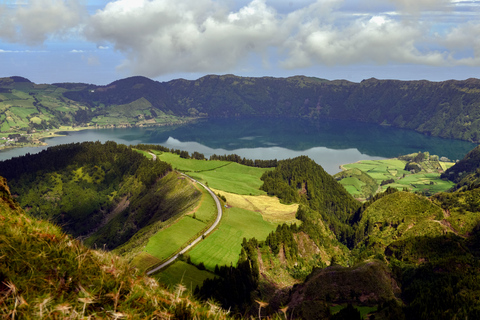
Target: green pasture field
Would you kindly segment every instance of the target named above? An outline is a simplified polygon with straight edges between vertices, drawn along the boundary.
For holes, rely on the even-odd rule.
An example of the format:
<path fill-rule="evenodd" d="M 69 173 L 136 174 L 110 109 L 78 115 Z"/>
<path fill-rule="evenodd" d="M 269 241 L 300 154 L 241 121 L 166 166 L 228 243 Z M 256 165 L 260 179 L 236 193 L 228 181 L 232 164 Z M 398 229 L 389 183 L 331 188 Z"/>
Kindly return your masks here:
<path fill-rule="evenodd" d="M 28 107 L 24 107 L 14 106 L 16 107 L 12 107 L 8 110 L 10 111 L 14 114 L 21 118 L 26 120 L 29 115 L 36 113 L 38 113 L 38 111 L 36 108 Z"/>
<path fill-rule="evenodd" d="M 383 180 L 395 179 L 393 183 L 387 184 L 382 186 L 382 190 L 386 190 L 389 186 L 402 190 L 406 188 L 411 191 L 416 192 L 424 192 L 428 194 L 433 194 L 445 191 L 451 188 L 454 184 L 451 182 L 440 179 L 440 172 L 435 172 L 434 168 L 427 163 L 422 163 L 422 166 L 433 172 L 426 172 L 422 171 L 418 173 L 414 174 L 403 169 L 407 162 L 399 159 L 389 159 L 385 160 L 368 160 L 342 166 L 346 169 L 357 169 L 361 170 L 376 180 L 379 185 Z M 355 178 L 346 178 L 339 181 L 352 196 L 358 196 L 362 182 Z M 453 164 L 440 163 L 443 168 L 447 168 Z"/>
<path fill-rule="evenodd" d="M 418 172 L 420 173 L 406 175 L 405 177 L 395 181 L 395 183 L 382 186 L 382 189 L 385 190 L 389 186 L 399 189 L 407 188 L 411 191 L 425 192 L 430 194 L 434 194 L 438 192 L 442 192 L 447 190 L 454 186 L 453 182 L 440 179 L 440 174 L 436 173 L 428 173 Z"/>
<path fill-rule="evenodd" d="M 159 264 L 163 261 L 145 252 L 141 252 L 133 258 L 131 262 L 131 264 L 140 270 L 144 271 Z"/>
<path fill-rule="evenodd" d="M 351 164 L 343 165 L 347 169 L 358 168 L 376 180 L 379 184 L 385 180 L 398 178 L 403 176 L 403 174 L 410 174 L 410 172 L 404 170 L 405 164 L 406 166 L 406 161 L 395 159 L 389 159 L 385 160 L 367 160 Z"/>
<path fill-rule="evenodd" d="M 167 228 L 160 231 L 150 238 L 144 250 L 144 251 L 161 260 L 165 260 L 171 256 L 191 240 L 193 240 L 193 237 L 205 227 L 207 227 L 205 223 L 195 219 L 190 216 L 184 216 L 179 221 Z"/>
<path fill-rule="evenodd" d="M 224 215 L 218 229 L 214 231 L 192 249 L 189 253 L 192 262 L 196 264 L 203 262 L 205 266 L 208 270 L 214 270 L 215 265 L 236 265 L 241 249 L 241 244 L 244 238 L 249 239 L 254 237 L 258 240 L 265 240 L 269 233 L 275 230 L 278 224 L 265 221 L 259 213 L 237 208 L 224 209 Z"/>
<path fill-rule="evenodd" d="M 230 164 L 232 162 L 226 161 L 220 161 L 216 160 L 212 161 L 191 159 L 182 159 L 179 155 L 168 152 L 163 152 L 163 153 L 153 150 L 152 152 L 157 154 L 160 160 L 164 161 L 171 164 L 174 168 L 180 171 L 188 173 L 190 175 L 191 171 L 199 171 L 214 170 L 220 167 Z"/>
<path fill-rule="evenodd" d="M 186 215 L 167 228 L 161 230 L 150 238 L 144 250 L 147 253 L 161 260 L 167 259 L 190 241 L 200 232 L 206 227 L 215 219 L 217 211 L 215 203 L 213 199 L 208 192 L 201 187 L 203 194 L 200 206 L 196 209 L 195 214 L 196 218 L 194 220 L 193 215 Z"/>
<path fill-rule="evenodd" d="M 341 180 L 345 188 L 349 187 L 354 188 L 351 190 L 359 194 L 361 191 L 361 187 L 365 185 L 365 183 L 356 178 L 352 177 L 348 177 Z"/>
<path fill-rule="evenodd" d="M 180 156 L 172 153 L 164 152 L 159 155 L 159 159 L 168 163 L 178 170 L 185 172 L 192 177 L 204 183 L 207 183 L 209 187 L 228 192 L 247 195 L 262 195 L 267 194 L 263 191 L 259 190 L 263 183 L 260 179 L 264 172 L 271 169 L 251 167 L 232 162 L 212 160 L 212 161 L 180 158 Z"/>
<path fill-rule="evenodd" d="M 9 131 L 10 130 L 10 126 L 8 122 L 5 121 L 1 124 L 0 131 L 5 132 Z"/>
<path fill-rule="evenodd" d="M 214 274 L 208 271 L 204 270 L 199 270 L 194 266 L 187 263 L 183 261 L 176 261 L 165 269 L 160 272 L 152 276 L 163 284 L 164 284 L 168 287 L 173 288 L 178 284 L 183 284 L 189 290 L 192 292 L 195 290 L 196 286 L 201 287 L 204 280 L 213 278 L 216 276 Z"/>
<path fill-rule="evenodd" d="M 42 120 L 42 119 L 36 116 L 34 118 L 33 116 L 30 120 L 30 122 L 37 124 L 40 124 Z"/>
<path fill-rule="evenodd" d="M 212 171 L 190 173 L 188 174 L 202 182 L 207 182 L 210 187 L 232 193 L 248 195 L 266 195 L 265 191 L 259 190 L 263 183 L 260 179 L 264 172 L 271 169 L 249 167 L 232 162 L 228 165 L 224 166 Z"/>

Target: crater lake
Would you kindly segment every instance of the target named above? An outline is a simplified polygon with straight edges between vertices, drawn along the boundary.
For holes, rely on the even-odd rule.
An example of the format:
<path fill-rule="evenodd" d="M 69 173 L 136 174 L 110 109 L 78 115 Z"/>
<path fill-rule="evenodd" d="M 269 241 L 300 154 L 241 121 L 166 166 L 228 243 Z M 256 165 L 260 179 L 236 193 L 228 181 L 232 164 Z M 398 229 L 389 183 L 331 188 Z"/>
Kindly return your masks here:
<path fill-rule="evenodd" d="M 420 151 L 446 157 L 454 161 L 462 158 L 477 145 L 469 142 L 426 136 L 414 131 L 357 122 L 334 120 L 313 120 L 289 118 L 214 118 L 200 120 L 185 125 L 139 128 L 91 129 L 73 132 L 66 132 L 64 136 L 45 139 L 49 146 L 84 141 L 114 141 L 125 145 L 146 144 L 159 144 L 169 148 L 185 150 L 191 153 L 197 151 L 204 154 L 207 158 L 211 155 L 235 154 L 250 159 L 286 159 L 306 155 L 322 166 L 328 173 L 333 174 L 340 171 L 339 165 L 370 159 L 371 160 L 389 158 Z M 36 153 L 48 147 L 48 146 L 8 149 L 0 152 L 0 161 L 30 153 Z"/>

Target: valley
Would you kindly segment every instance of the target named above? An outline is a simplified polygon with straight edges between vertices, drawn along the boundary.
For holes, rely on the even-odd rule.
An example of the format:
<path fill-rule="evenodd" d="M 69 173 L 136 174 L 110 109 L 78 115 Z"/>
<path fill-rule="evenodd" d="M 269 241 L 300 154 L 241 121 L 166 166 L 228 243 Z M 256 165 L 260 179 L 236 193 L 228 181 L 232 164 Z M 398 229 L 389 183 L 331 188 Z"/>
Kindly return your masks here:
<path fill-rule="evenodd" d="M 396 159 L 372 161 L 343 166 L 345 170 L 333 178 L 308 157 L 277 161 L 253 161 L 235 156 L 214 157 L 220 160 L 206 160 L 202 154 L 169 149 L 162 146 L 140 144 L 132 148 L 110 142 L 105 144 L 88 142 L 53 147 L 37 154 L 0 162 L 0 174 L 8 178 L 12 194 L 31 219 L 43 218 L 58 222 L 63 229 L 89 246 L 111 250 L 139 272 L 144 273 L 189 245 L 214 222 L 217 209 L 211 194 L 181 173 L 187 174 L 210 188 L 221 201 L 223 215 L 218 226 L 169 266 L 150 275 L 172 291 L 181 288 L 198 299 L 217 302 L 225 308 L 244 314 L 257 314 L 256 301 L 265 301 L 262 313 L 281 318 L 284 311 L 295 318 L 313 319 L 319 316 L 334 319 L 349 310 L 359 310 L 360 318 L 372 315 L 380 319 L 419 318 L 419 313 L 439 316 L 438 310 L 473 315 L 476 308 L 459 309 L 448 302 L 441 307 L 431 308 L 431 299 L 443 295 L 454 301 L 459 291 L 470 306 L 475 306 L 477 265 L 480 258 L 477 240 L 480 207 L 478 202 L 477 159 L 478 149 L 474 149 L 459 163 L 440 163 L 438 157 L 423 153 L 409 154 Z M 371 193 L 363 203 L 353 199 L 370 184 Z M 438 188 L 432 196 L 417 185 L 432 186 Z M 442 180 L 439 175 L 452 177 L 452 181 Z M 452 291 L 437 290 L 446 286 Z"/>

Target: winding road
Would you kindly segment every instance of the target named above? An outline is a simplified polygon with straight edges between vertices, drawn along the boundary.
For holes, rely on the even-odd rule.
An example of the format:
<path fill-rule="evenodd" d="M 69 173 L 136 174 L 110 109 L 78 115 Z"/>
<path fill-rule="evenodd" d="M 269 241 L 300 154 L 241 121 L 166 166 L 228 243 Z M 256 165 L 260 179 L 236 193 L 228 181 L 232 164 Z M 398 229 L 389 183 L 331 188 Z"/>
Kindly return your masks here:
<path fill-rule="evenodd" d="M 217 227 L 221 220 L 223 212 L 221 204 L 218 198 L 211 189 L 202 183 L 183 173 L 180 173 L 184 176 L 190 179 L 194 182 L 199 184 L 208 191 L 213 198 L 216 204 L 217 210 L 217 215 L 216 219 L 210 228 L 207 230 L 200 236 L 187 245 L 187 246 L 171 258 L 155 268 L 145 274 L 150 275 L 164 268 L 175 261 L 178 257 L 186 252 L 192 248 L 206 236 L 209 234 Z M 150 153 L 155 161 L 157 157 L 152 153 Z"/>

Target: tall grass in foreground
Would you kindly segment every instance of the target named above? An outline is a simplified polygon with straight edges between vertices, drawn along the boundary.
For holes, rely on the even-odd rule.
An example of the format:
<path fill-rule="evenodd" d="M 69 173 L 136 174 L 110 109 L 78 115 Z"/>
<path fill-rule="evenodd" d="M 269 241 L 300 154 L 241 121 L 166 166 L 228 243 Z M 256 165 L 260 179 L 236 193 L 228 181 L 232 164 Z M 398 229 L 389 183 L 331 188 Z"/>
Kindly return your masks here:
<path fill-rule="evenodd" d="M 93 318 L 134 319 L 165 319 L 169 318 L 192 319 L 202 319 L 206 318 L 225 319 L 228 314 L 213 304 L 201 304 L 194 301 L 186 294 L 183 286 L 178 286 L 173 293 L 159 286 L 154 279 L 144 276 L 127 264 L 125 260 L 111 253 L 89 249 L 62 232 L 59 228 L 47 222 L 34 220 L 25 215 L 12 198 L 3 178 L 0 179 L 0 313 L 7 319 L 80 319 Z"/>

